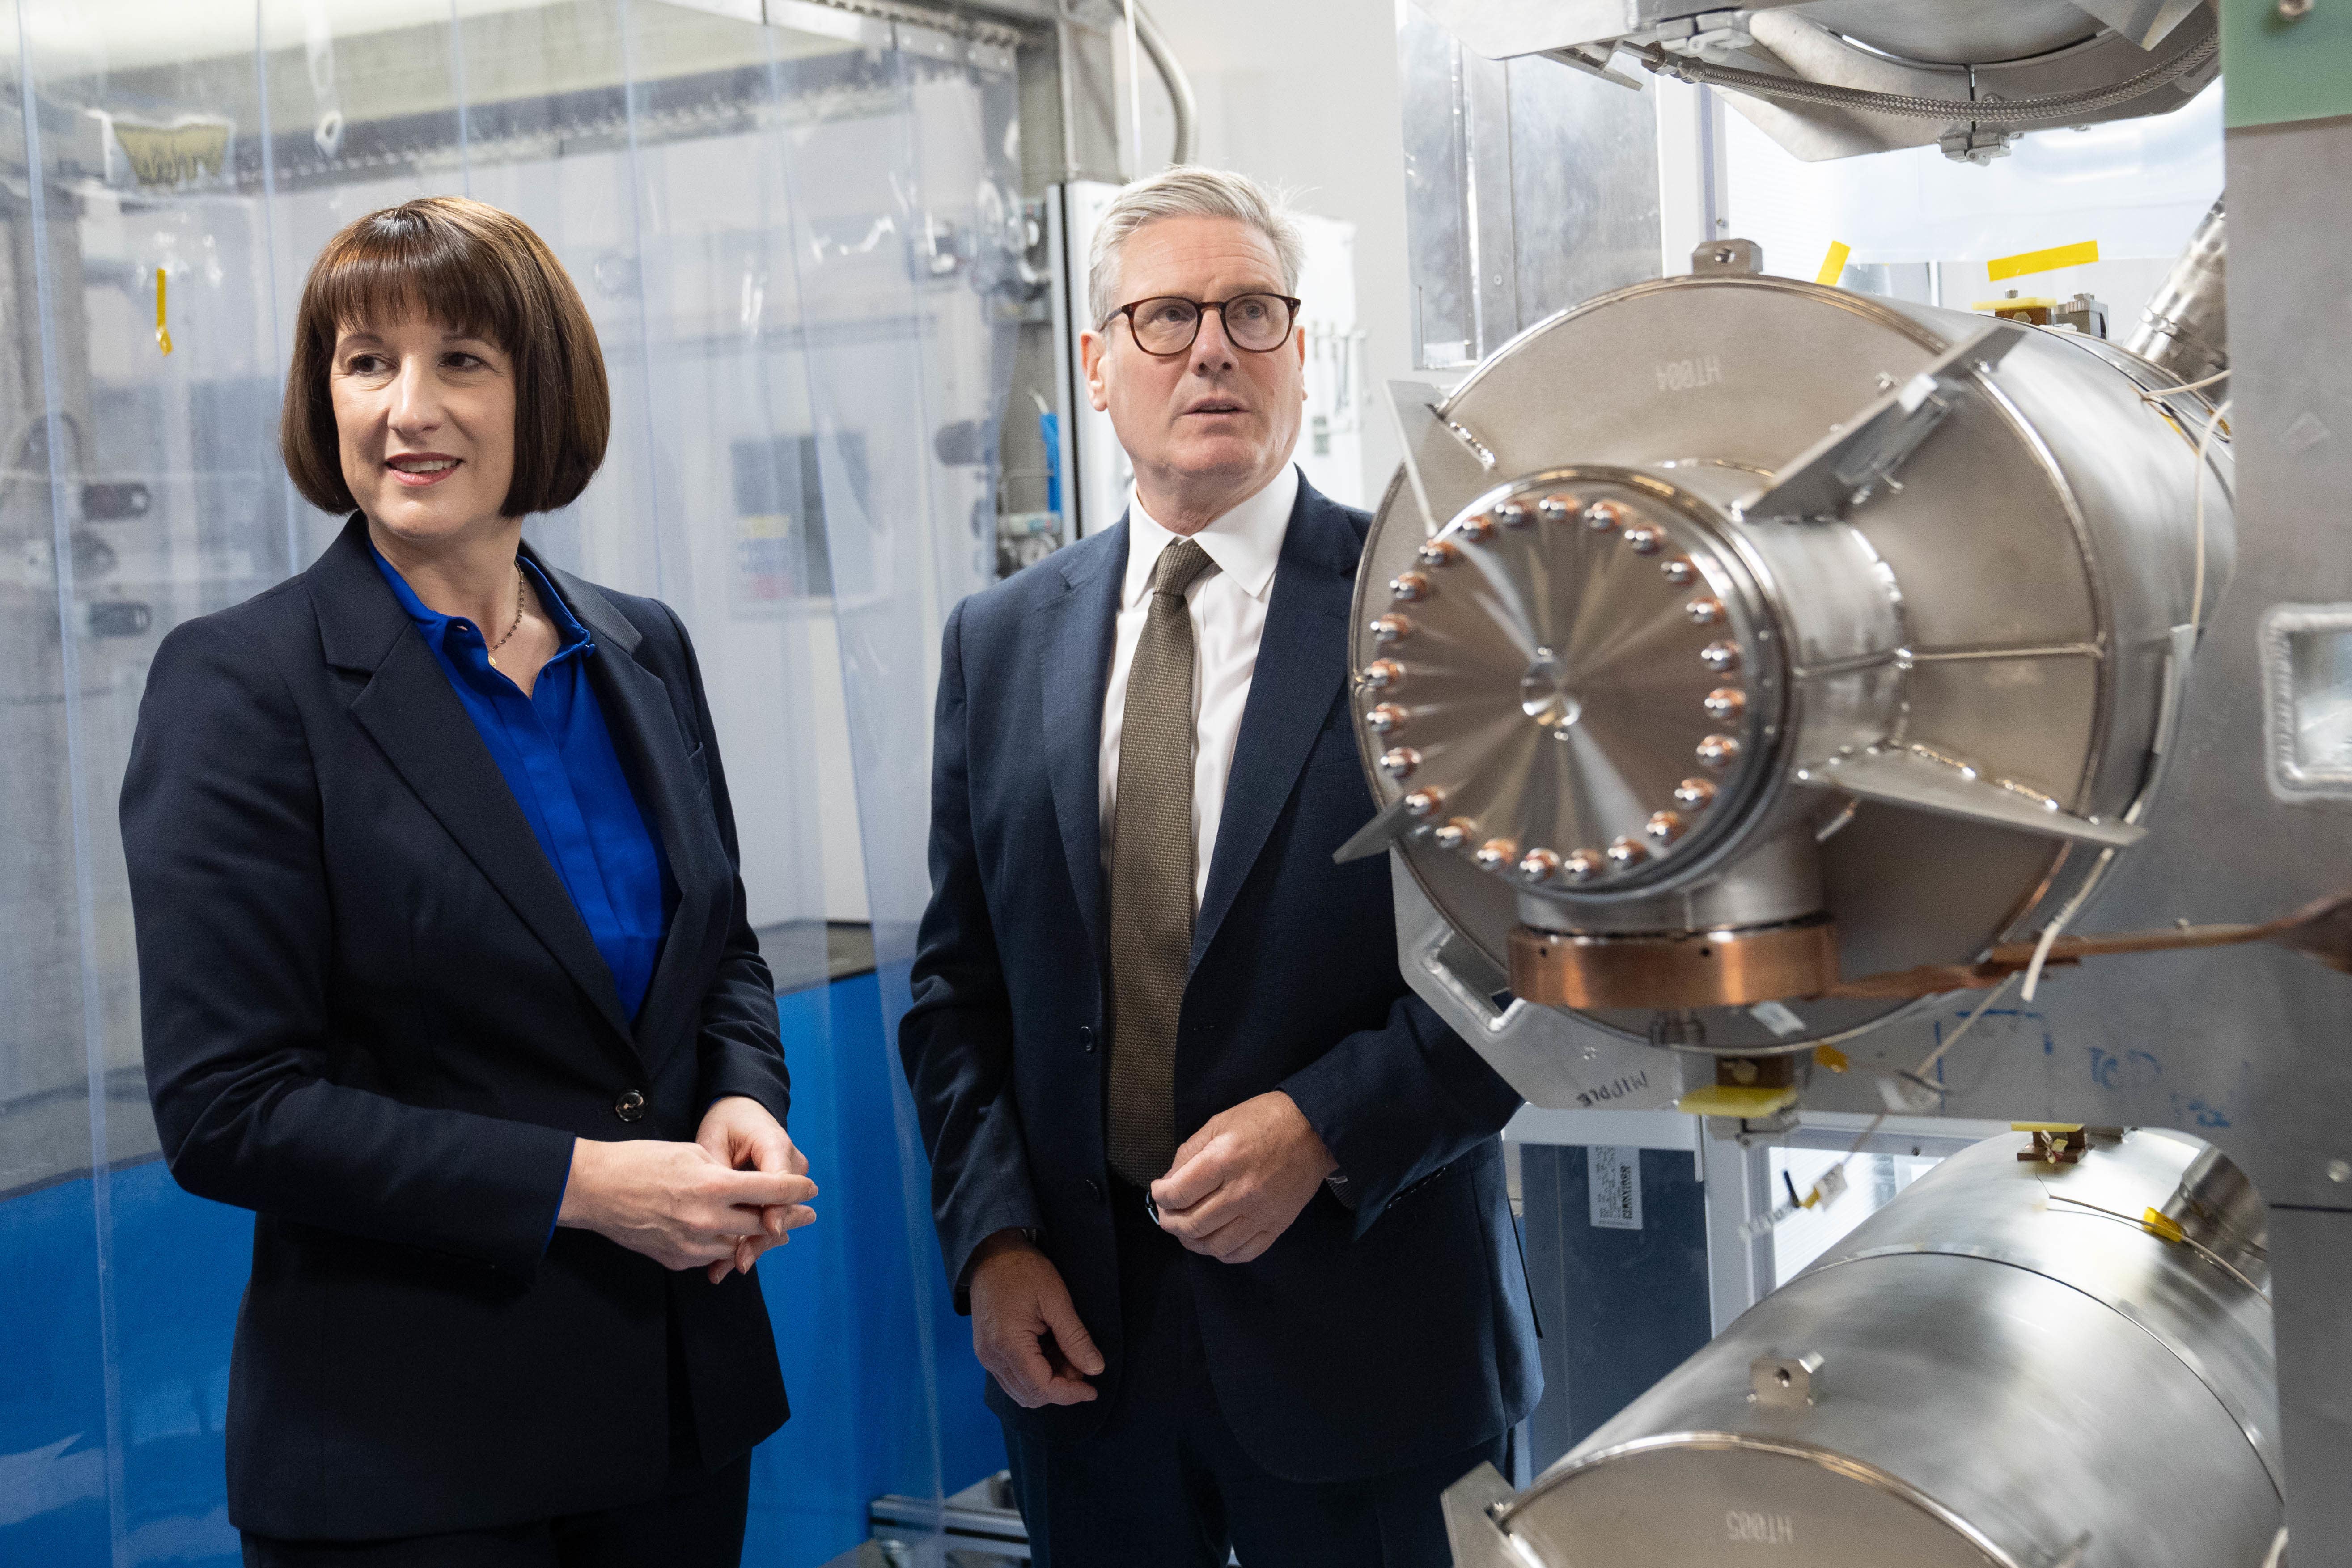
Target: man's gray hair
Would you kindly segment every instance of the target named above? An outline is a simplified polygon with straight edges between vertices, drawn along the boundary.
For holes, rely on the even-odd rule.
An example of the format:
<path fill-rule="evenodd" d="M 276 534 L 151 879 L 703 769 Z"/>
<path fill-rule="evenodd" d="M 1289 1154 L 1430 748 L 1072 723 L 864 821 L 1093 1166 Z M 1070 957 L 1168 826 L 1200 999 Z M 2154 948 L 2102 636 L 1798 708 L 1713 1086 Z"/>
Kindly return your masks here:
<path fill-rule="evenodd" d="M 1286 292 L 1296 293 L 1304 259 L 1304 239 L 1295 217 L 1281 197 L 1240 174 L 1195 165 L 1177 165 L 1126 186 L 1111 204 L 1091 238 L 1088 281 L 1093 320 L 1099 329 L 1123 301 L 1117 299 L 1121 249 L 1127 239 L 1142 227 L 1161 219 L 1185 216 L 1232 218 L 1259 230 L 1273 248 Z"/>

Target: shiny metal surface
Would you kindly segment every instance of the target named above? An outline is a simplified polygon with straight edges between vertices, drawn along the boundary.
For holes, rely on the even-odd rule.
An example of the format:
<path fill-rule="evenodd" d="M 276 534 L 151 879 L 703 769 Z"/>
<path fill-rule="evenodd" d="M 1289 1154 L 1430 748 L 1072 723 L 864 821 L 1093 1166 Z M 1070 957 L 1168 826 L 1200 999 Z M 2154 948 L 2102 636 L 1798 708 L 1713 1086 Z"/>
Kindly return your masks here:
<path fill-rule="evenodd" d="M 2352 295 L 2352 261 L 2333 202 L 2315 198 L 2352 159 L 2352 122 L 2340 119 L 2232 130 L 2229 139 L 2233 426 L 2248 438 L 2228 466 L 2216 463 L 2205 495 L 2249 521 L 2242 552 L 2220 530 L 2194 672 L 2164 715 L 2164 749 L 2137 762 L 2164 785 L 2135 816 L 2150 838 L 2117 861 L 2069 929 L 2092 933 L 2173 922 L 2260 921 L 2352 883 L 2352 845 L 2340 800 L 2274 794 L 2265 758 L 2262 626 L 2282 606 L 2352 610 L 2352 554 L 2344 550 L 2340 498 L 2352 491 L 2352 395 L 2338 305 Z M 2225 1148 L 2274 1204 L 2269 1225 L 2295 1562 L 2309 1565 L 2352 1562 L 2352 1054 L 2338 1048 L 2351 1012 L 2343 978 L 2293 954 L 2256 947 L 2099 962 L 2045 977 L 2034 1001 L 2000 1005 L 1942 1061 L 1937 1107 L 1947 1116 L 2186 1125 Z M 1396 879 L 1401 952 L 1425 994 L 1454 996 L 1447 1014 L 1511 1079 L 1548 1106 L 1645 1108 L 1672 1103 L 1685 1072 L 1706 1068 L 1580 1015 L 1496 1001 L 1502 969 L 1446 923 L 1423 882 L 1457 900 L 1472 897 L 1460 882 L 1423 868 Z M 1865 807 L 1833 840 L 1830 871 L 1845 890 L 1868 891 L 1873 862 L 1965 901 L 1981 879 L 2029 874 L 2036 851 L 1991 832 L 1915 839 Z M 2035 675 L 2021 658 L 2001 673 L 2040 681 L 2049 724 L 2109 700 L 2082 689 L 2113 679 L 2113 662 L 2067 651 L 2066 605 L 2038 561 L 2004 538 L 1991 544 L 2019 626 L 2058 632 Z M 1843 1042 L 1854 1071 L 1814 1075 L 1808 1107 L 1865 1115 L 1880 1110 L 1883 1076 L 1933 1054 L 1978 998 L 1920 1005 Z M 2128 441 L 2097 462 L 2098 440 L 2049 448 L 2072 477 L 2087 463 L 2106 502 L 2159 503 L 2163 466 Z M 1464 0 L 1508 19 L 1609 29 L 1655 18 L 1613 0 Z M 1770 421 L 1782 397 L 1810 395 L 1815 383 L 1803 333 L 1779 335 L 1780 375 L 1754 365 L 1743 420 Z M 1595 373 L 1689 359 L 1713 347 L 1699 321 L 1685 333 L 1668 327 L 1582 357 Z M 1970 727 L 1969 658 L 1957 648 L 1948 662 L 1910 672 L 1950 731 Z M 2077 338 L 2070 347 L 2149 390 L 2180 380 L 2115 346 Z M 2098 1489 L 2072 1473 L 2017 1477 L 2021 1496 Z M 2211 410 L 2192 396 L 2169 398 L 2185 447 Z M 1952 72 L 1923 69 L 1883 85 L 1895 90 L 1948 90 Z M 2029 937 L 2067 898 L 2054 886 L 2013 927 Z M 2038 424 L 2063 423 L 2069 401 L 2061 391 L 2024 409 Z M 1929 929 L 1948 921 L 1949 904 L 1887 914 Z M 1868 140 L 1798 125 L 1832 152 Z M 2205 24 L 2193 16 L 2163 43 L 2177 47 Z M 1591 402 L 1578 418 L 1609 424 L 1610 405 Z M 1990 713 L 1980 728 L 1997 744 L 2010 726 Z M 2116 558 L 2126 575 L 2167 555 Z M 1661 1519 L 1690 1511 L 1672 1495 L 1655 1508 Z M 1873 855 L 1849 858 L 1857 835 L 1876 837 Z M 2103 47 L 2139 52 L 2120 36 Z"/>
<path fill-rule="evenodd" d="M 1541 60 L 1502 61 L 1466 46 L 1414 5 L 1400 12 L 1398 41 L 1405 159 L 1405 193 L 1416 367 L 1467 368 L 1539 319 L 1586 298 L 1656 274 L 1659 265 L 1656 125 L 1653 96 Z M 1524 148 L 1575 146 L 1574 158 L 1528 157 Z"/>
<path fill-rule="evenodd" d="M 2164 710 L 2178 689 L 2173 628 L 2189 621 L 2200 396 L 2143 397 L 2163 373 L 2103 342 L 2028 329 L 1994 368 L 1932 383 L 1942 414 L 1839 521 L 1765 522 L 1740 510 L 1827 434 L 1901 396 L 1985 320 L 1778 279 L 1714 274 L 1640 284 L 1553 318 L 1484 365 L 1430 417 L 1494 461 L 1421 464 L 1419 493 L 1393 488 L 1370 537 L 1359 594 L 1357 667 L 1390 658 L 1405 681 L 1363 700 L 1407 706 L 1420 785 L 1444 779 L 1447 815 L 1479 823 L 1466 845 L 1508 840 L 1488 868 L 1415 830 L 1400 842 L 1404 863 L 1439 915 L 1504 973 L 1513 928 L 1622 934 L 1834 916 L 1847 976 L 1974 959 L 2074 898 L 2147 810 Z M 1790 997 L 1787 1033 L 1736 1007 L 1698 1015 L 1707 1049 L 1772 1052 L 1850 1035 L 1898 1015 L 1900 1002 Z M 2217 437 L 2204 483 L 2209 600 L 2231 561 L 2227 447 Z M 1559 492 L 1607 510 L 1608 531 L 1496 525 L 1491 509 Z M 1412 606 L 1416 640 L 1378 645 L 1372 621 L 1396 614 L 1385 584 L 1406 570 L 1423 571 L 1433 594 Z M 1549 876 L 1533 890 L 1509 871 L 1534 848 L 1601 855 L 1592 877 Z M 1738 862 L 1780 845 L 1768 898 L 1739 887 Z M 1536 654 L 1606 648 L 1620 660 L 1597 678 Z M 1589 1020 L 1622 1037 L 1647 1037 L 1647 1012 L 1596 1008 Z M 1427 568 L 1422 492 L 1456 563 Z M 1570 745 L 1535 722 L 1571 697 L 1580 709 Z M 1872 747 L 1892 747 L 1937 777 L 1908 781 L 1891 763 L 1863 766 Z M 1727 687 L 1740 692 L 1737 721 L 1717 720 L 1707 699 Z M 1560 400 L 1606 366 L 1611 396 Z M 1795 907 L 1781 894 L 1801 883 L 1822 889 L 1823 902 Z M 1662 845 L 1646 828 L 1661 811 L 1685 819 Z M 1721 622 L 1690 619 L 1697 597 L 1721 604 Z M 1644 854 L 1606 857 L 1620 837 Z"/>
<path fill-rule="evenodd" d="M 2144 310 L 2139 325 L 2125 347 L 2187 384 L 2216 375 L 2229 366 L 2226 301 L 2226 229 L 2222 199 L 2218 198 L 2171 271 Z"/>
<path fill-rule="evenodd" d="M 1916 61 L 1958 65 L 2031 58 L 2086 42 L 2103 29 L 2100 21 L 2071 0 L 1996 0 L 1992 3 L 1958 3 L 1954 0 L 1815 0 L 1801 10 L 1811 23 L 1886 54 Z"/>
<path fill-rule="evenodd" d="M 1939 1165 L 1818 1258 L 1807 1275 L 1873 1258 L 1928 1253 L 1988 1259 L 2039 1274 L 2098 1300 L 2161 1342 L 2200 1378 L 2238 1425 L 2275 1486 L 2281 1475 L 2269 1301 L 2252 1283 L 2183 1247 L 2159 1241 L 2137 1223 L 2146 1209 L 2166 1210 L 2186 1181 L 2194 1188 L 2245 1184 L 2225 1155 L 2185 1133 L 2137 1129 L 2116 1138 L 2094 1133 L 2091 1148 L 2075 1165 L 2055 1166 L 2018 1158 L 2031 1144 L 2030 1133 L 1986 1140 Z"/>
<path fill-rule="evenodd" d="M 2260 1194 L 2240 1169 L 2217 1149 L 2206 1148 L 2184 1172 L 2176 1193 L 2159 1209 L 2181 1227 L 2189 1238 L 2206 1248 L 2260 1288 L 2268 1278 L 2268 1213 Z"/>
<path fill-rule="evenodd" d="M 1841 1568 L 1888 1563 L 2153 1568 L 2259 1563 L 2281 1523 L 2269 1305 L 2262 1295 L 2188 1249 L 2084 1205 L 2133 1215 L 2164 1202 L 2202 1151 L 2193 1139 L 2139 1131 L 2098 1141 L 2078 1166 L 2021 1163 L 2023 1134 L 1991 1139 L 1944 1163 L 1488 1517 L 1520 1561 L 1538 1565 L 1607 1563 L 1628 1568 L 1743 1561 Z M 1755 1398 L 1758 1367 L 1804 1367 L 1807 1397 Z"/>
<path fill-rule="evenodd" d="M 1837 939 L 1833 923 L 1819 916 L 1782 923 L 1650 934 L 1574 934 L 1521 926 L 1511 937 L 1509 976 L 1512 994 L 1529 1003 L 1580 1008 L 1642 1007 L 1664 996 L 1675 1007 L 1742 1006 L 1782 996 L 1818 993 L 1837 979 Z"/>
<path fill-rule="evenodd" d="M 1677 859 L 1705 856 L 1730 812 L 1694 805 L 1691 831 L 1649 842 L 1645 824 L 1676 805 L 1675 788 L 1699 768 L 1727 803 L 1753 789 L 1778 720 L 1779 640 L 1757 620 L 1761 600 L 1743 564 L 1685 510 L 1679 494 L 1639 474 L 1568 469 L 1532 477 L 1454 521 L 1438 538 L 1445 564 L 1398 577 L 1416 579 L 1411 640 L 1387 642 L 1394 672 L 1365 721 L 1377 731 L 1409 735 L 1422 760 L 1415 784 L 1437 791 L 1474 838 L 1497 837 L 1559 858 L 1581 851 L 1591 875 L 1562 883 L 1551 873 L 1520 881 L 1589 895 L 1656 882 Z M 1734 678 L 1760 695 L 1738 715 L 1717 718 L 1706 699 Z M 1687 568 L 1706 584 L 1707 619 L 1692 616 L 1693 587 L 1677 584 L 1661 563 Z M 1709 646 L 1727 641 L 1745 650 L 1736 676 L 1701 658 Z M 1532 520 L 1542 502 L 1557 521 L 1499 527 L 1506 508 Z M 1620 840 L 1642 852 L 1608 856 Z"/>
<path fill-rule="evenodd" d="M 1671 0 L 1428 0 L 1423 9 L 1474 56 L 1497 60 L 1574 48 L 1578 68 L 1555 70 L 1597 90 L 1606 85 L 1587 73 L 1616 51 L 1658 48 L 1715 64 L 1842 89 L 1966 102 L 2097 93 L 2210 43 L 2215 26 L 2210 10 L 2198 0 L 1810 0 L 1698 12 Z M 2016 127 L 1970 136 L 1972 121 L 1959 111 L 1942 121 L 1902 118 L 1843 107 L 1780 103 L 1734 93 L 1733 106 L 1800 158 L 1833 158 L 1947 141 L 1947 153 L 1978 161 L 2000 153 Z M 2062 110 L 2023 123 L 2024 130 L 2098 122 L 2169 111 L 2213 79 L 2220 62 L 2209 58 L 2175 81 L 2159 82 L 2111 105 Z M 1620 72 L 1634 56 L 1618 54 Z M 1408 103 L 1408 131 L 1418 116 Z"/>

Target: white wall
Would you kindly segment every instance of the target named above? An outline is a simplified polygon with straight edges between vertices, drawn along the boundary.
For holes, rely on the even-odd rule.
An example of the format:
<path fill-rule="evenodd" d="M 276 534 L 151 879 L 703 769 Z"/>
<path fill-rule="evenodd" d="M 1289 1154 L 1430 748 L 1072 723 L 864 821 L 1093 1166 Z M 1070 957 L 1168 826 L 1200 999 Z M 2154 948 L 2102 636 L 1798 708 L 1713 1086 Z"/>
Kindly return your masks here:
<path fill-rule="evenodd" d="M 1358 323 L 1365 332 L 1362 390 L 1369 399 L 1363 441 L 1364 496 L 1376 503 L 1399 461 L 1395 435 L 1378 388 L 1387 380 L 1412 375 L 1404 186 L 1397 46 L 1397 0 L 1161 0 L 1147 8 L 1192 79 L 1200 110 L 1192 159 L 1290 189 L 1300 210 L 1354 224 Z M 1166 99 L 1147 60 L 1143 66 L 1143 158 L 1129 166 L 1156 170 L 1168 157 L 1171 136 Z"/>

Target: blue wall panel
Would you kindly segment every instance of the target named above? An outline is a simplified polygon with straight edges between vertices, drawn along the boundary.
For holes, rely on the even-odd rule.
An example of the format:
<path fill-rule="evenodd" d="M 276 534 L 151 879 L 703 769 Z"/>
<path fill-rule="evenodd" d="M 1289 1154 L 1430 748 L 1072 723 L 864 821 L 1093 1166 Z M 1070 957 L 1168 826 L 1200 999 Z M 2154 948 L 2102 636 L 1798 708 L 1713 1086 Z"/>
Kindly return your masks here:
<path fill-rule="evenodd" d="M 909 1215 L 892 1104 L 898 1089 L 873 975 L 779 999 L 796 1091 L 793 1128 L 820 1182 L 819 1222 L 759 1264 L 794 1415 L 757 1454 L 746 1564 L 813 1568 L 864 1539 L 866 1501 L 883 1492 L 952 1491 L 1003 1466 L 1001 1432 L 980 1403 L 983 1374 L 971 1355 L 968 1323 L 950 1311 L 927 1217 Z M 224 1436 L 231 1333 L 250 1258 L 251 1215 L 184 1194 L 159 1162 L 110 1172 L 121 1479 L 118 1489 L 128 1563 L 234 1568 L 239 1558 L 224 1500 Z M 92 1181 L 83 1177 L 0 1202 L 0 1565 L 47 1568 L 105 1568 L 111 1563 L 106 1363 L 102 1351 Z M 929 1173 L 919 1172 L 912 1194 L 920 1203 Z"/>
<path fill-rule="evenodd" d="M 866 1538 L 866 1503 L 885 1492 L 924 1496 L 954 1491 L 1005 1466 L 1001 1428 L 981 1402 L 985 1375 L 971 1352 L 969 1321 L 953 1314 L 928 1215 L 928 1168 L 919 1163 L 912 1193 L 903 1180 L 892 1100 L 904 1093 L 894 1047 L 884 1033 L 877 977 L 867 974 L 781 998 L 795 1085 L 792 1130 L 820 1186 L 819 1221 L 759 1263 L 794 1418 L 755 1456 L 752 1514 L 744 1563 L 812 1568 Z M 803 1038 L 829 1042 L 824 1053 L 804 1049 Z"/>
<path fill-rule="evenodd" d="M 237 1544 L 225 1515 L 223 1468 L 229 1341 L 250 1258 L 251 1215 L 181 1193 L 159 1162 L 111 1172 L 120 1417 L 123 1440 L 121 1502 L 131 1563 L 234 1564 Z M 5 1324 L 12 1374 L 0 1388 L 0 1563 L 70 1567 L 110 1563 L 105 1371 L 101 1351 L 91 1182 L 85 1177 L 0 1203 L 0 1324 Z"/>

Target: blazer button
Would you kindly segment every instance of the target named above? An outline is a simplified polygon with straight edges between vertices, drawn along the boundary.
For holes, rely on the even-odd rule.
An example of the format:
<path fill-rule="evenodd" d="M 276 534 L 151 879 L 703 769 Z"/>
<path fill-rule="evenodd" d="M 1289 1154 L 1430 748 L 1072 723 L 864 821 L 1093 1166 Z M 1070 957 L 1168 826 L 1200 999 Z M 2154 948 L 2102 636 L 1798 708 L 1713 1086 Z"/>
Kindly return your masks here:
<path fill-rule="evenodd" d="M 1096 1050 L 1096 1036 L 1093 1027 L 1082 1025 L 1077 1031 L 1077 1039 L 1083 1053 L 1091 1054 Z"/>
<path fill-rule="evenodd" d="M 1100 1203 L 1104 1198 L 1104 1190 L 1100 1183 L 1091 1177 L 1084 1179 L 1083 1186 L 1090 1199 Z"/>
<path fill-rule="evenodd" d="M 646 1108 L 646 1099 L 641 1091 L 632 1089 L 620 1096 L 614 1105 L 614 1111 L 617 1118 L 625 1123 L 635 1123 L 644 1117 Z"/>

